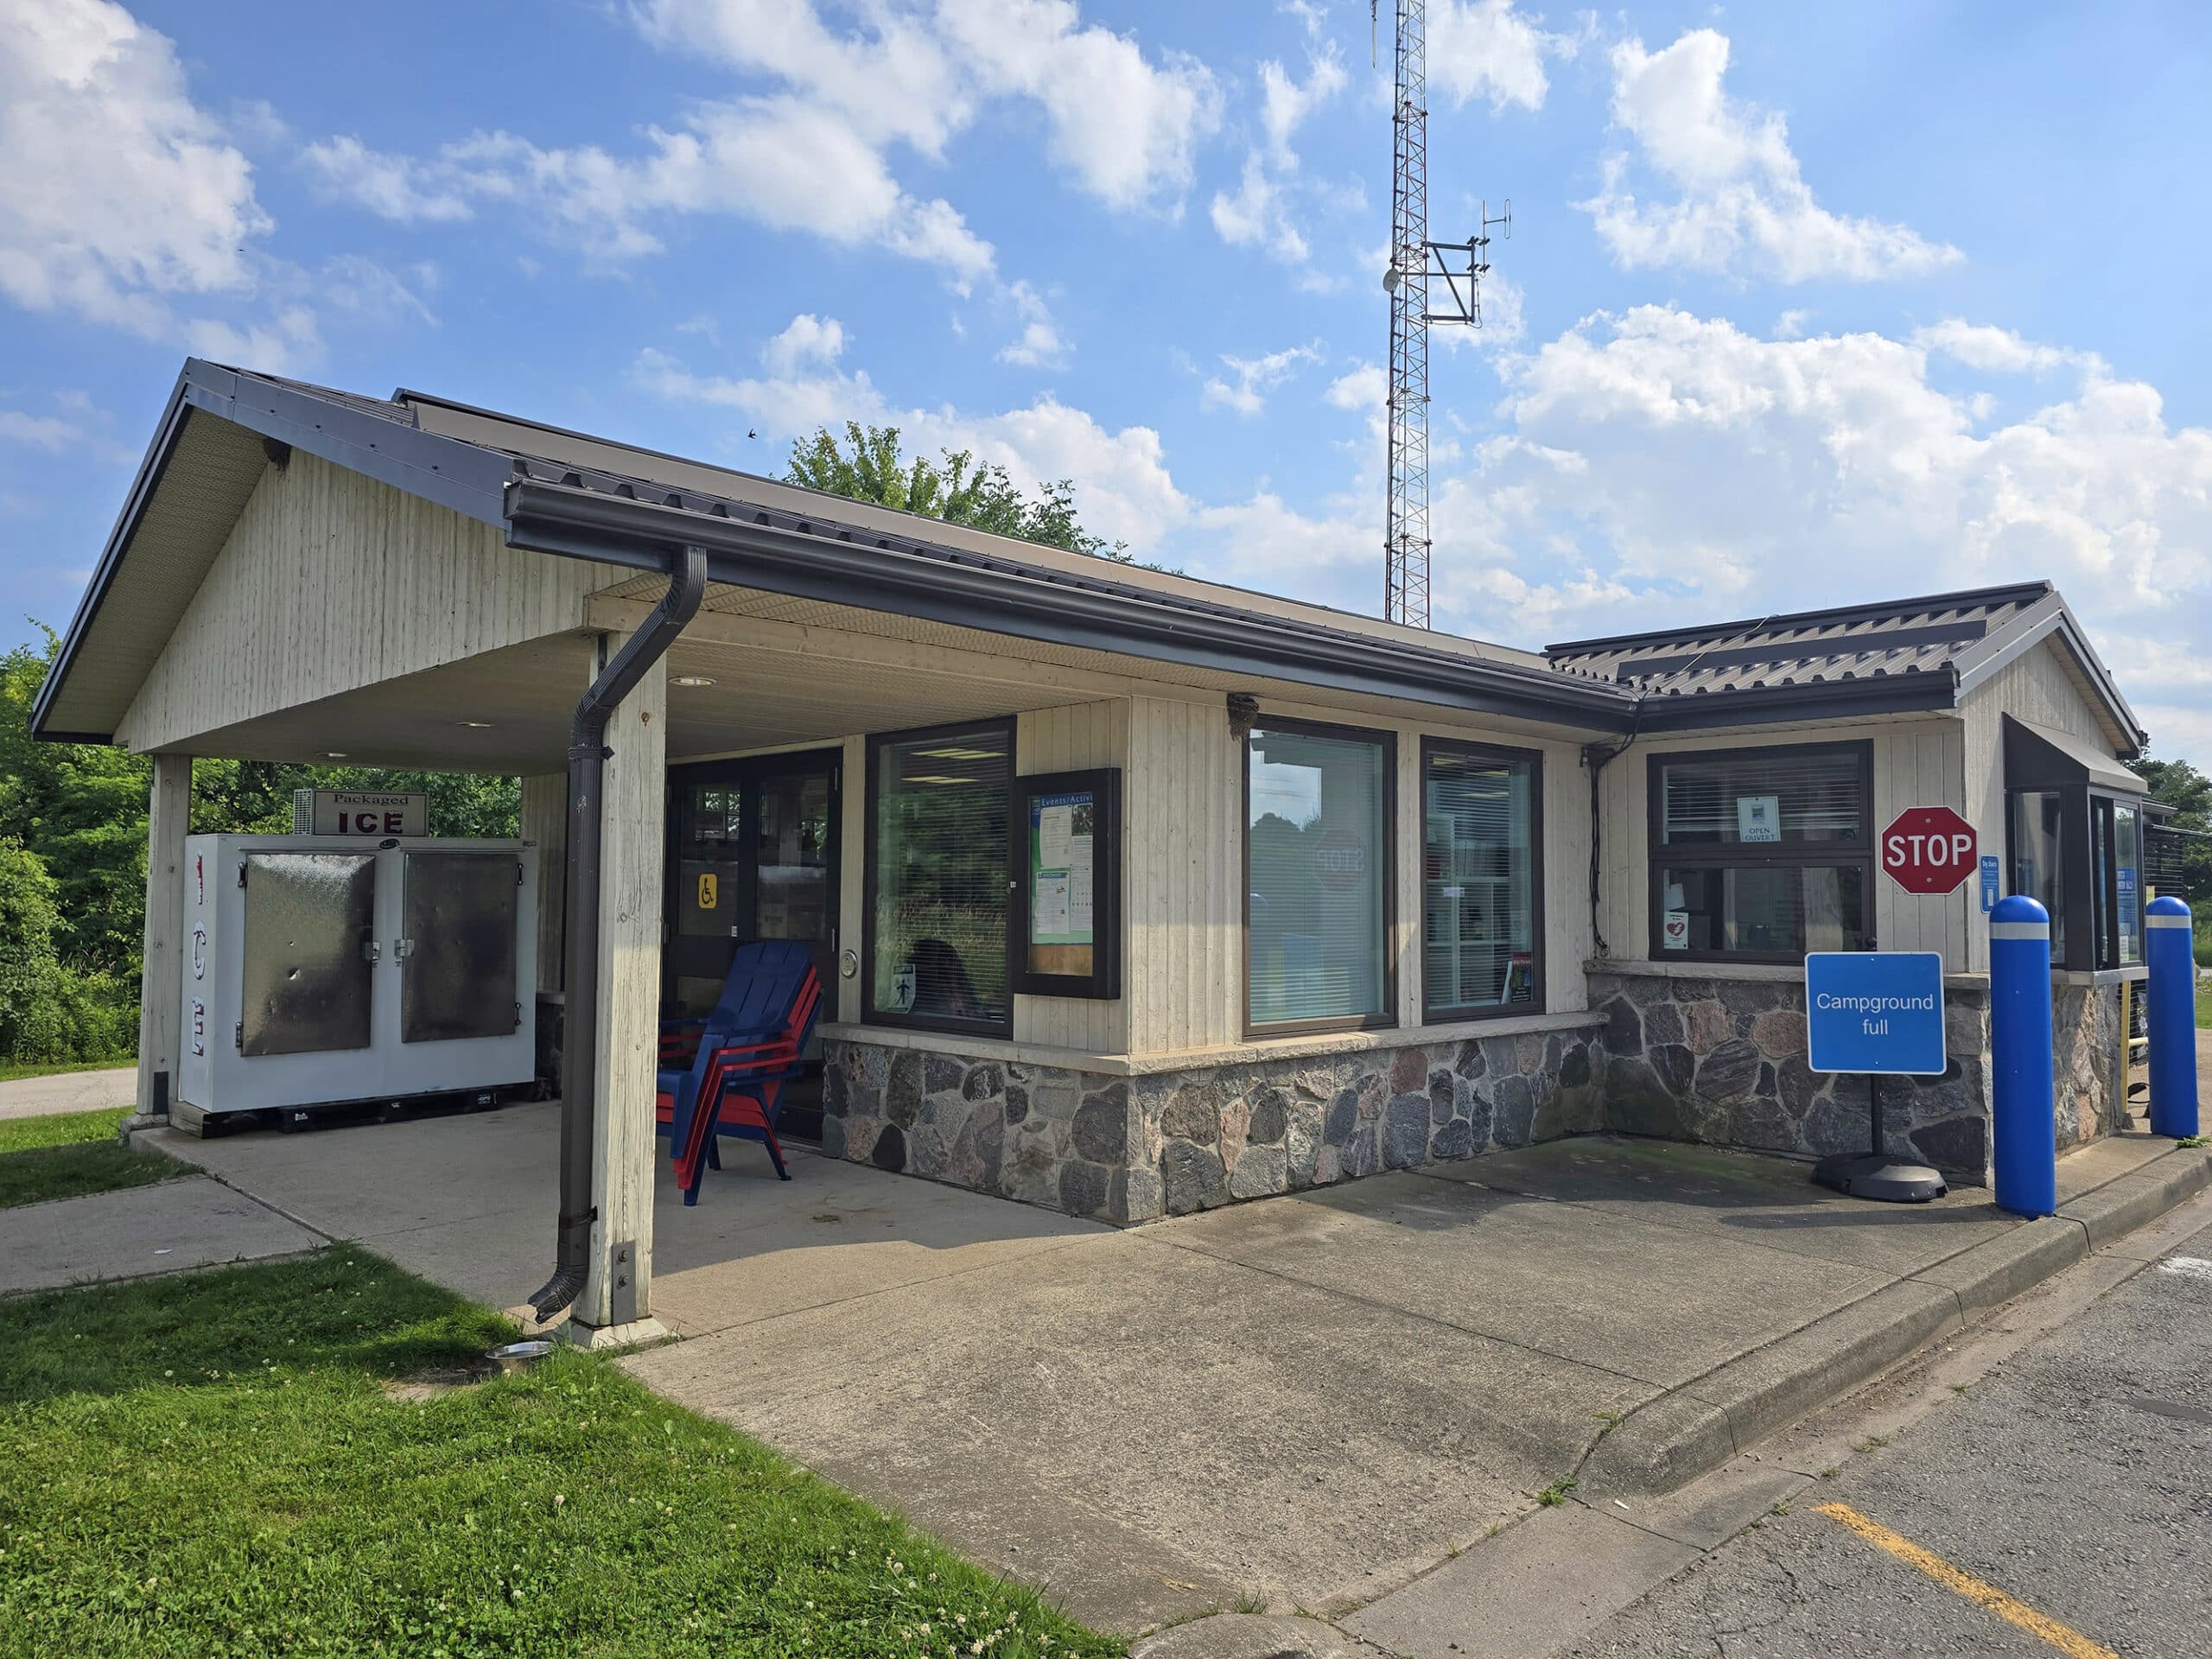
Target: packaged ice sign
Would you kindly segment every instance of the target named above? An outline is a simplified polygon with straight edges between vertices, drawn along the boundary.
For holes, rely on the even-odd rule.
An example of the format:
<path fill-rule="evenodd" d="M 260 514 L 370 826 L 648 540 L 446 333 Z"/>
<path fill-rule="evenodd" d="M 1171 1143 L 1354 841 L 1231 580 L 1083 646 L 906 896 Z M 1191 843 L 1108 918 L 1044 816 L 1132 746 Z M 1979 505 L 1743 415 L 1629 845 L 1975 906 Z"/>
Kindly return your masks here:
<path fill-rule="evenodd" d="M 1978 841 L 1973 826 L 1949 807 L 1912 807 L 1900 813 L 1882 833 L 1878 847 L 1882 868 L 1905 890 L 1923 896 L 1951 893 L 1978 869 Z"/>
<path fill-rule="evenodd" d="M 428 835 L 428 797 L 426 793 L 315 790 L 301 790 L 295 792 L 294 834 L 359 836 L 368 838 L 423 836 Z"/>

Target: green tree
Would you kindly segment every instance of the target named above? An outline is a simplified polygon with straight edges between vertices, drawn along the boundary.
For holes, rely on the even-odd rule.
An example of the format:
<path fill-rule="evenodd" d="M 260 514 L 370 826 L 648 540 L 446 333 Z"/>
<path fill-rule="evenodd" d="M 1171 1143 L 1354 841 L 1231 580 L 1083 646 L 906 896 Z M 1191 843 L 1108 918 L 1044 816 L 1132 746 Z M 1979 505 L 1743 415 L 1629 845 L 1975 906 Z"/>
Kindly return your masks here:
<path fill-rule="evenodd" d="M 970 451 L 941 451 L 941 461 L 901 454 L 899 429 L 846 422 L 843 445 L 824 427 L 794 445 L 785 478 L 793 484 L 1122 563 L 1135 563 L 1125 545 L 1085 531 L 1075 515 L 1072 480 L 1039 483 L 1033 495 L 1023 493 L 997 463 L 979 464 Z"/>
<path fill-rule="evenodd" d="M 29 735 L 29 714 L 59 642 L 51 630 L 42 627 L 43 645 L 21 645 L 0 658 L 0 839 L 12 840 L 35 855 L 54 883 L 56 918 L 53 938 L 59 959 L 85 971 L 136 976 L 142 933 L 149 761 L 112 747 L 35 743 Z"/>
<path fill-rule="evenodd" d="M 2164 760 L 2146 758 L 2126 763 L 2144 779 L 2150 797 L 2177 810 L 2167 823 L 2174 829 L 2212 833 L 2212 779 L 2185 760 Z M 2212 905 L 2212 841 L 2191 838 L 2184 843 L 2183 896 L 2200 919 L 2206 916 L 2208 905 Z"/>

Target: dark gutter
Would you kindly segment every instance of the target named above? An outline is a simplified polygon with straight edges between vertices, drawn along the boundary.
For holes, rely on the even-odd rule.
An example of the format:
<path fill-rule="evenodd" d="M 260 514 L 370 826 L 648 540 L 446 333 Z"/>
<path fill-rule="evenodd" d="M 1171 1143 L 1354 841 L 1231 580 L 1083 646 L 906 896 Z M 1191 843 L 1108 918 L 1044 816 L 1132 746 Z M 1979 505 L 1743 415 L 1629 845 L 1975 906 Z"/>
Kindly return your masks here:
<path fill-rule="evenodd" d="M 699 545 L 708 552 L 709 580 L 1037 640 L 1285 680 L 1319 687 L 1601 731 L 1627 731 L 1634 721 L 1635 696 L 1608 683 L 1433 652 L 1346 631 L 1296 626 L 1240 610 L 1162 599 L 1131 584 L 1065 579 L 1005 560 L 793 518 L 732 503 L 690 507 L 674 492 L 674 505 L 523 476 L 507 486 L 510 546 L 597 560 L 623 544 Z"/>
<path fill-rule="evenodd" d="M 607 731 L 617 705 L 665 654 L 698 610 L 707 582 L 707 560 L 700 549 L 690 545 L 668 558 L 669 588 L 645 622 L 596 676 L 575 709 L 569 757 L 568 842 L 563 914 L 567 918 L 563 1106 L 556 1263 L 552 1275 L 529 1300 L 540 1322 L 573 1304 L 588 1279 L 591 1228 L 598 1212 L 591 1199 L 599 1130 L 594 1097 L 600 975 L 601 856 Z M 631 1307 L 614 1306 L 610 1324 L 626 1324 L 635 1319 L 633 1281 Z"/>

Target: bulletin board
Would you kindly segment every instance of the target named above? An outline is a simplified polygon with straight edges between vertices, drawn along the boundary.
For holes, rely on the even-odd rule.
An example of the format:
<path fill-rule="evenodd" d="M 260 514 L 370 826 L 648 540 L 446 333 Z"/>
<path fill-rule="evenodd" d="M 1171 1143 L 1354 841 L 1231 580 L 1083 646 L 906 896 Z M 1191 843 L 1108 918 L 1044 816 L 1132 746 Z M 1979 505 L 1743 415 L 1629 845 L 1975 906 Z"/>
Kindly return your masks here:
<path fill-rule="evenodd" d="M 1102 768 L 1022 777 L 1014 780 L 1012 862 L 1016 875 L 1014 930 L 1016 991 L 1022 994 L 1111 1000 L 1120 995 L 1122 833 L 1120 770 Z"/>

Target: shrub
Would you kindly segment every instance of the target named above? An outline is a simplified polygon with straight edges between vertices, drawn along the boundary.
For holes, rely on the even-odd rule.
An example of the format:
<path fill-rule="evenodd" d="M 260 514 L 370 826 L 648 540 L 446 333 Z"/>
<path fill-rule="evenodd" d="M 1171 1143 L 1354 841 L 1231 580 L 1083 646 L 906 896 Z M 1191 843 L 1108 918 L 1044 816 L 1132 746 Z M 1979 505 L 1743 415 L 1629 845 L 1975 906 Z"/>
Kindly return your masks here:
<path fill-rule="evenodd" d="M 124 1058 L 136 1049 L 136 998 L 129 983 L 111 974 L 79 972 L 58 961 L 55 948 L 57 885 L 38 856 L 14 841 L 0 840 L 0 1059 L 29 1065 Z"/>

